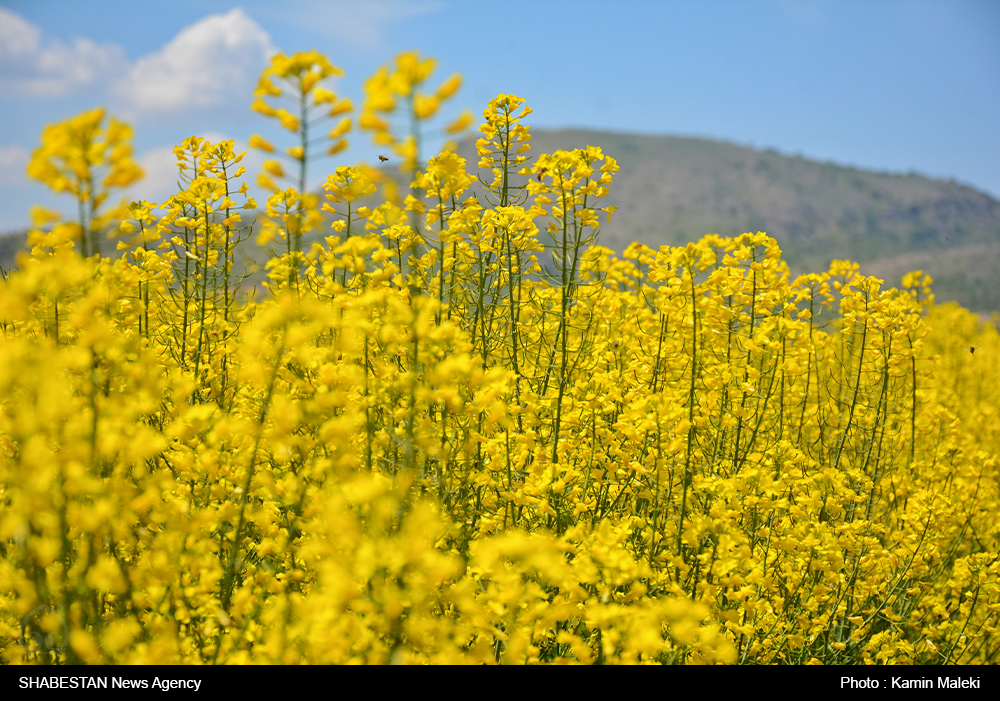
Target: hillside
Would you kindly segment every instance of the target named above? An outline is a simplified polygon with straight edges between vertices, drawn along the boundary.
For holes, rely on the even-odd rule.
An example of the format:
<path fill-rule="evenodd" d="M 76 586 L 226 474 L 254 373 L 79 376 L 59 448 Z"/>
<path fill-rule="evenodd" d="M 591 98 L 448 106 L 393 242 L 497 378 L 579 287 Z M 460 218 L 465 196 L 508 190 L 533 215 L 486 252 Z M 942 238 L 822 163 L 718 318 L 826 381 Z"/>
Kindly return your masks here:
<path fill-rule="evenodd" d="M 683 244 L 711 233 L 730 236 L 763 230 L 777 239 L 794 273 L 825 270 L 832 259 L 851 259 L 861 264 L 862 272 L 885 278 L 888 285 L 897 285 L 903 273 L 919 268 L 933 276 L 938 301 L 953 300 L 985 316 L 1000 310 L 1000 201 L 970 187 L 917 175 L 873 172 L 706 139 L 575 130 L 533 130 L 531 155 L 592 145 L 617 159 L 620 169 L 605 205 L 617 205 L 618 211 L 601 231 L 601 244 L 620 252 L 634 239 L 654 247 Z M 0 266 L 11 267 L 24 233 L 0 238 Z M 471 164 L 477 163 L 472 140 L 459 149 Z"/>
<path fill-rule="evenodd" d="M 617 205 L 618 211 L 602 229 L 601 243 L 619 252 L 633 239 L 652 246 L 685 244 L 709 233 L 731 236 L 763 230 L 777 239 L 793 272 L 825 270 L 832 259 L 850 259 L 860 263 L 863 272 L 884 277 L 889 285 L 897 285 L 903 273 L 919 268 L 932 275 L 938 300 L 953 300 L 984 315 L 1000 310 L 1000 241 L 1000 201 L 970 187 L 913 174 L 900 175 L 867 171 L 706 139 L 573 130 L 532 130 L 532 154 L 592 145 L 617 159 L 620 169 L 605 204 Z M 471 160 L 472 146 L 466 143 L 461 153 Z"/>

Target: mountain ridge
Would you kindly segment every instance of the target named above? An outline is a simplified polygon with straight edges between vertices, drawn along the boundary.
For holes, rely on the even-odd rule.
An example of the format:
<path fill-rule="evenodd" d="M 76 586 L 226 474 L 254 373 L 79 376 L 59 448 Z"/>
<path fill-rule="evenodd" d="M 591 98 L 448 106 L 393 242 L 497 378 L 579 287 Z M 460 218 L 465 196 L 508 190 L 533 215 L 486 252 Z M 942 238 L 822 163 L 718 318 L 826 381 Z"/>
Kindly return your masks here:
<path fill-rule="evenodd" d="M 531 154 L 594 146 L 616 159 L 621 169 L 601 206 L 616 205 L 619 209 L 602 231 L 600 243 L 619 252 L 633 239 L 651 246 L 680 245 L 711 233 L 732 237 L 748 231 L 764 231 L 777 240 L 793 273 L 827 270 L 831 259 L 849 259 L 859 263 L 863 273 L 882 276 L 896 273 L 904 261 L 927 263 L 921 269 L 933 276 L 938 300 L 954 300 L 983 315 L 1000 311 L 1000 289 L 982 289 L 983 281 L 1000 280 L 1000 201 L 983 191 L 954 181 L 933 178 L 913 172 L 897 173 L 841 165 L 715 139 L 569 128 L 556 130 L 532 130 Z M 458 151 L 474 164 L 472 143 L 463 143 Z M 899 285 L 899 278 L 884 276 L 887 286 Z"/>
<path fill-rule="evenodd" d="M 787 152 L 773 146 L 758 146 L 752 143 L 746 143 L 727 138 L 695 134 L 641 132 L 630 132 L 626 130 L 606 129 L 599 130 L 584 126 L 567 126 L 556 128 L 545 128 L 533 130 L 532 134 L 539 132 L 545 134 L 559 132 L 584 132 L 625 137 L 643 137 L 677 139 L 694 142 L 703 142 L 735 147 L 752 151 L 782 156 L 788 158 L 807 161 L 821 165 L 847 170 L 855 170 L 876 175 L 894 177 L 917 177 L 943 184 L 952 184 L 972 190 L 991 199 L 1000 201 L 1000 195 L 996 195 L 976 185 L 961 181 L 954 177 L 932 175 L 913 169 L 901 170 L 883 169 L 805 155 L 801 151 Z"/>

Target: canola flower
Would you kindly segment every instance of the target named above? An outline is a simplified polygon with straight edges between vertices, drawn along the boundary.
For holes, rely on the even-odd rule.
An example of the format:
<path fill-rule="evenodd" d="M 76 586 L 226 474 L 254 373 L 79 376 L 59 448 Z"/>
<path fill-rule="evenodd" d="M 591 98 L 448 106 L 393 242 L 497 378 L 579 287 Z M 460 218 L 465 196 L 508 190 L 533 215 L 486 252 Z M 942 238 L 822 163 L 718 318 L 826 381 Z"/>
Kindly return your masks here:
<path fill-rule="evenodd" d="M 235 253 L 249 233 L 238 212 L 251 207 L 232 144 L 190 139 L 176 149 L 184 188 L 162 205 L 132 202 L 117 226 L 126 237 L 123 259 L 78 256 L 74 224 L 31 233 L 31 248 L 0 286 L 0 656 L 8 663 L 591 663 L 898 664 L 995 662 L 1000 538 L 997 403 L 997 331 L 955 306 L 934 306 L 930 278 L 915 270 L 893 289 L 845 261 L 792 280 L 776 240 L 760 232 L 653 250 L 635 243 L 618 256 L 598 244 L 618 164 L 595 147 L 531 156 L 525 99 L 501 94 L 484 111 L 478 180 L 458 155 L 446 150 L 415 171 L 410 199 L 368 205 L 378 183 L 370 168 L 338 166 L 324 187 L 332 233 L 301 248 L 273 252 L 267 298 L 240 296 Z M 369 121 L 410 97 L 414 114 L 431 114 L 432 100 L 415 92 L 431 64 L 406 54 L 372 80 Z M 316 206 L 298 188 L 273 188 L 266 204 L 271 236 L 299 241 Z M 274 60 L 259 89 L 270 96 L 281 77 L 308 95 L 329 72 L 325 58 L 309 55 Z M 458 85 L 451 79 L 435 95 L 444 100 Z"/>
<path fill-rule="evenodd" d="M 28 176 L 44 183 L 56 192 L 69 192 L 77 200 L 78 216 L 78 230 L 73 236 L 79 243 L 81 253 L 85 256 L 101 253 L 101 235 L 112 221 L 120 216 L 120 208 L 101 211 L 112 190 L 127 187 L 144 176 L 143 170 L 132 160 L 131 127 L 112 117 L 105 126 L 105 110 L 99 107 L 50 126 L 43 131 L 41 146 L 33 151 L 27 170 Z"/>

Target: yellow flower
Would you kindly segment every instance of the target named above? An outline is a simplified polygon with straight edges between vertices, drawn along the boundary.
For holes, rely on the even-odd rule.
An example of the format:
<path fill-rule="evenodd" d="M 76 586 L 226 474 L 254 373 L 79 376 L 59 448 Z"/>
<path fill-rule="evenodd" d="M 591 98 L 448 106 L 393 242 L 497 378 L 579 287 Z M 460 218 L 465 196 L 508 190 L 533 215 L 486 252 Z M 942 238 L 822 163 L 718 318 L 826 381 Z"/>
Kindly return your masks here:
<path fill-rule="evenodd" d="M 446 126 L 445 131 L 448 134 L 456 134 L 466 130 L 473 120 L 473 116 L 470 110 L 465 110 L 452 122 Z"/>
<path fill-rule="evenodd" d="M 414 98 L 414 113 L 417 118 L 422 119 L 427 119 L 434 115 L 440 107 L 440 102 L 436 97 L 417 94 Z"/>
<path fill-rule="evenodd" d="M 284 177 L 284 171 L 280 161 L 269 159 L 263 162 L 263 167 L 267 172 L 276 177 Z"/>
<path fill-rule="evenodd" d="M 332 140 L 337 139 L 352 129 L 352 119 L 349 117 L 344 117 L 328 132 L 327 137 Z"/>
<path fill-rule="evenodd" d="M 334 117 L 354 110 L 351 98 L 343 98 L 332 106 L 328 114 L 329 117 Z"/>
<path fill-rule="evenodd" d="M 105 216 L 97 211 L 106 200 L 111 189 L 127 187 L 144 176 L 143 171 L 132 158 L 132 128 L 111 116 L 104 127 L 104 108 L 97 108 L 55 124 L 49 125 L 43 130 L 41 147 L 34 150 L 26 169 L 27 175 L 45 183 L 56 192 L 71 192 L 81 205 L 91 210 L 91 217 L 78 223 L 86 231 L 83 240 L 83 255 L 100 252 L 99 238 L 96 230 Z M 97 176 L 98 169 L 107 169 L 102 179 Z"/>
<path fill-rule="evenodd" d="M 290 131 L 297 132 L 300 124 L 299 118 L 283 108 L 276 110 L 274 114 L 279 118 L 282 126 Z"/>
<path fill-rule="evenodd" d="M 462 76 L 458 73 L 454 73 L 445 81 L 439 86 L 435 94 L 438 99 L 442 101 L 446 100 L 453 96 L 461 86 L 462 82 Z"/>
<path fill-rule="evenodd" d="M 251 110 L 267 116 L 277 116 L 278 112 L 275 108 L 272 107 L 261 99 L 256 99 L 251 105 Z"/>
<path fill-rule="evenodd" d="M 274 153 L 274 146 L 257 134 L 253 134 L 248 141 L 248 145 L 252 148 L 256 148 L 269 153 Z"/>

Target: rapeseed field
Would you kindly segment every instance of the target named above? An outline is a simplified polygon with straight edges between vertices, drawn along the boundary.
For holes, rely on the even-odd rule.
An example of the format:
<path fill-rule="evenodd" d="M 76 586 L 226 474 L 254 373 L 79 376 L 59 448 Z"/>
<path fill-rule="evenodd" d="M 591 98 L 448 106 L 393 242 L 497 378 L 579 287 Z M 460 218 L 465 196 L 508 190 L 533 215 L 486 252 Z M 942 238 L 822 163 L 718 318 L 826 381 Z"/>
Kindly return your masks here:
<path fill-rule="evenodd" d="M 165 202 L 112 206 L 113 193 L 139 180 L 128 126 L 97 109 L 46 128 L 28 174 L 76 198 L 78 221 L 37 209 L 29 247 L 0 285 L 0 656 L 5 663 L 179 664 L 404 663 L 928 664 L 997 662 L 1000 601 L 1000 417 L 997 331 L 956 306 L 934 305 L 930 278 L 916 270 L 892 288 L 846 260 L 792 280 L 775 239 L 757 232 L 655 250 L 635 243 L 619 254 L 599 246 L 599 227 L 616 213 L 605 202 L 619 166 L 595 147 L 533 155 L 524 98 L 500 94 L 483 111 L 476 164 L 447 149 L 423 161 L 421 130 L 459 89 L 459 75 L 428 89 L 435 61 L 404 53 L 368 80 L 357 120 L 412 184 L 403 192 L 375 166 L 334 166 L 321 194 L 305 191 L 309 171 L 346 148 L 356 106 L 323 85 L 340 71 L 316 51 L 275 57 L 260 79 L 252 109 L 288 130 L 287 148 L 253 135 L 250 146 L 272 154 L 257 181 L 272 195 L 258 208 L 232 144 L 193 137 L 176 147 L 181 188 Z M 264 294 L 250 295 L 238 250 L 251 245 L 269 250 Z M 474 119 L 460 113 L 446 130 L 459 137 Z"/>

